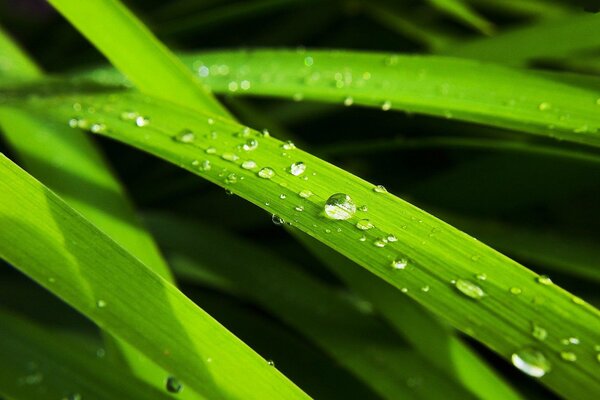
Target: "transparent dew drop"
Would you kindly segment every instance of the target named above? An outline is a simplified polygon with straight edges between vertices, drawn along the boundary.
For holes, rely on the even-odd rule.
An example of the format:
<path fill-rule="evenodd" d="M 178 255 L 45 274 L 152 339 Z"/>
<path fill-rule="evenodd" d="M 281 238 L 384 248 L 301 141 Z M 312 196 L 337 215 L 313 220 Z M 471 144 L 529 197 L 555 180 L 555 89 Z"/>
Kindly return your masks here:
<path fill-rule="evenodd" d="M 541 275 L 536 278 L 536 280 L 537 282 L 543 285 L 550 285 L 552 284 L 552 280 L 547 276 L 545 275 Z"/>
<path fill-rule="evenodd" d="M 82 400 L 83 398 L 81 394 L 79 393 L 71 393 L 64 399 L 69 400 Z"/>
<path fill-rule="evenodd" d="M 344 103 L 345 106 L 349 106 L 353 105 L 354 101 L 355 100 L 351 97 L 349 96 L 345 98 L 343 103 Z"/>
<path fill-rule="evenodd" d="M 275 362 L 272 360 L 267 360 L 267 364 L 270 366 L 274 367 L 275 366 Z"/>
<path fill-rule="evenodd" d="M 280 226 L 284 224 L 284 220 L 278 216 L 274 214 L 272 216 L 272 221 L 274 225 L 279 226 Z"/>
<path fill-rule="evenodd" d="M 212 166 L 209 160 L 204 160 L 200 161 L 196 160 L 191 164 L 198 170 L 204 172 L 211 170 Z"/>
<path fill-rule="evenodd" d="M 376 185 L 373 189 L 375 192 L 380 193 L 386 193 L 388 192 L 386 188 L 382 185 Z"/>
<path fill-rule="evenodd" d="M 245 160 L 241 165 L 242 168 L 245 169 L 250 170 L 256 168 L 257 166 L 256 162 L 252 160 Z"/>
<path fill-rule="evenodd" d="M 295 175 L 293 176 L 298 176 L 302 175 L 305 171 L 306 170 L 306 166 L 303 162 L 299 161 L 292 164 L 291 165 L 289 169 L 290 174 Z"/>
<path fill-rule="evenodd" d="M 294 207 L 295 210 L 299 212 L 300 212 L 304 211 L 304 207 L 301 205 L 297 205 L 299 206 Z"/>
<path fill-rule="evenodd" d="M 346 220 L 350 218 L 355 214 L 356 210 L 356 206 L 349 195 L 342 193 L 336 193 L 329 197 L 326 202 L 324 208 L 325 213 L 328 218 L 336 220 Z"/>
<path fill-rule="evenodd" d="M 107 304 L 105 300 L 99 299 L 96 303 L 96 304 L 98 308 L 102 308 L 106 307 Z"/>
<path fill-rule="evenodd" d="M 379 247 L 377 248 L 382 248 L 386 246 L 387 243 L 388 242 L 383 239 L 378 239 L 373 242 L 374 246 Z"/>
<path fill-rule="evenodd" d="M 236 174 L 235 173 L 231 173 L 226 177 L 225 182 L 227 184 L 234 184 L 238 182 L 238 178 Z"/>
<path fill-rule="evenodd" d="M 184 130 L 174 136 L 174 140 L 181 143 L 193 143 L 195 139 L 195 135 L 192 131 L 188 130 Z"/>
<path fill-rule="evenodd" d="M 429 292 L 430 288 L 428 285 L 426 285 L 422 287 L 421 290 L 421 291 L 425 292 Z"/>
<path fill-rule="evenodd" d="M 401 270 L 405 269 L 408 263 L 406 259 L 405 258 L 401 258 L 393 261 L 392 261 L 391 265 L 393 269 Z"/>
<path fill-rule="evenodd" d="M 516 295 L 520 295 L 522 292 L 523 291 L 519 288 L 517 287 L 514 287 L 510 288 L 510 290 L 511 294 Z"/>
<path fill-rule="evenodd" d="M 283 193 L 279 195 L 279 198 L 282 199 L 282 200 L 287 198 L 286 194 Z"/>
<path fill-rule="evenodd" d="M 484 291 L 478 286 L 474 283 L 468 280 L 457 279 L 454 285 L 461 293 L 471 298 L 478 300 L 484 297 L 485 295 Z"/>
<path fill-rule="evenodd" d="M 223 159 L 232 162 L 239 160 L 239 156 L 233 153 L 226 152 L 221 155 L 222 160 Z"/>
<path fill-rule="evenodd" d="M 205 150 L 205 152 L 208 154 L 216 154 L 217 151 L 216 148 L 212 147 L 210 147 Z"/>
<path fill-rule="evenodd" d="M 270 179 L 275 175 L 275 171 L 272 169 L 268 167 L 265 167 L 258 171 L 257 175 L 262 178 L 265 179 Z"/>
<path fill-rule="evenodd" d="M 208 125 L 213 125 L 215 122 L 213 118 L 208 118 L 207 121 Z"/>
<path fill-rule="evenodd" d="M 367 219 L 362 219 L 357 222 L 356 227 L 361 230 L 368 230 L 373 228 L 375 226 Z"/>
<path fill-rule="evenodd" d="M 391 101 L 387 100 L 382 103 L 381 108 L 384 111 L 389 111 L 391 109 L 392 105 Z"/>
<path fill-rule="evenodd" d="M 550 109 L 551 109 L 551 104 L 547 102 L 543 102 L 538 105 L 538 109 L 541 111 L 546 111 Z"/>
<path fill-rule="evenodd" d="M 365 237 L 367 236 L 363 235 L 359 238 L 359 241 L 364 242 L 368 239 Z"/>
<path fill-rule="evenodd" d="M 512 354 L 511 359 L 513 365 L 526 374 L 533 377 L 540 378 L 551 371 L 551 365 L 543 353 L 532 347 L 526 347 Z"/>
<path fill-rule="evenodd" d="M 533 322 L 532 327 L 532 336 L 536 339 L 542 341 L 544 341 L 547 337 L 548 333 L 547 332 L 544 328 L 540 326 Z"/>
<path fill-rule="evenodd" d="M 287 150 L 291 150 L 296 149 L 296 148 L 295 144 L 291 141 L 285 141 L 281 146 L 282 149 Z"/>
<path fill-rule="evenodd" d="M 101 133 L 105 132 L 107 128 L 105 124 L 99 123 L 95 123 L 90 127 L 90 131 L 93 133 Z"/>
<path fill-rule="evenodd" d="M 487 275 L 484 273 L 480 273 L 476 275 L 476 277 L 478 280 L 485 281 L 487 279 Z"/>
<path fill-rule="evenodd" d="M 397 242 L 398 240 L 395 235 L 391 234 L 389 234 L 386 239 L 387 239 L 388 242 Z"/>
<path fill-rule="evenodd" d="M 560 354 L 561 358 L 566 361 L 571 362 L 575 362 L 577 359 L 577 357 L 575 353 L 568 351 L 561 351 Z"/>
<path fill-rule="evenodd" d="M 183 385 L 174 377 L 171 376 L 167 378 L 166 385 L 166 389 L 169 393 L 173 393 L 175 394 L 180 393 L 183 389 Z"/>
<path fill-rule="evenodd" d="M 299 192 L 299 196 L 306 199 L 312 196 L 313 194 L 310 190 L 304 189 Z"/>
<path fill-rule="evenodd" d="M 367 205 L 364 205 L 357 207 L 357 211 L 358 210 L 362 212 L 368 212 L 368 207 Z"/>
<path fill-rule="evenodd" d="M 262 130 L 262 136 L 265 137 L 270 137 L 270 133 L 268 129 L 267 130 L 266 128 Z"/>
<path fill-rule="evenodd" d="M 143 127 L 148 125 L 150 121 L 149 122 L 149 118 L 142 116 L 137 116 L 135 119 L 135 125 L 138 127 Z"/>
<path fill-rule="evenodd" d="M 242 145 L 242 149 L 245 151 L 254 151 L 258 146 L 258 141 L 255 139 L 249 139 Z"/>

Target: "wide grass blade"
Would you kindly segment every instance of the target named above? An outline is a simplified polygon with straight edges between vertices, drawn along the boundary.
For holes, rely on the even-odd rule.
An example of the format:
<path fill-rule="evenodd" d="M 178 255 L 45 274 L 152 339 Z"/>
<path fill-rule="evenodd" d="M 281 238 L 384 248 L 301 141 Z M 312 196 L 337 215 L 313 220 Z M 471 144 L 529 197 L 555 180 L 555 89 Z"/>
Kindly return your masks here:
<path fill-rule="evenodd" d="M 124 399 L 167 399 L 172 398 L 164 391 L 160 391 L 139 381 L 127 372 L 115 369 L 103 357 L 102 349 L 92 353 L 89 348 L 80 344 L 70 336 L 56 332 L 49 331 L 48 327 L 38 326 L 22 318 L 0 310 L 0 376 L 0 394 L 14 400 L 32 400 L 76 399 L 76 398 L 105 400 Z"/>
<path fill-rule="evenodd" d="M 583 301 L 481 243 L 380 188 L 294 147 L 229 120 L 135 93 L 115 92 L 106 94 L 86 95 L 82 93 L 12 98 L 13 105 L 49 121 L 68 123 L 118 140 L 165 159 L 226 188 L 295 226 L 379 276 L 456 327 L 527 370 L 518 360 L 537 349 L 552 368 L 540 381 L 562 395 L 580 398 L 593 398 L 592 394 L 600 389 L 600 382 L 596 379 L 597 355 L 593 346 L 600 342 L 600 320 L 598 311 Z M 365 205 L 369 211 L 360 210 L 346 220 L 333 220 L 324 216 L 324 207 L 331 194 L 347 193 L 358 206 Z M 539 340 L 532 333 L 533 324 L 543 327 L 548 340 Z M 362 219 L 368 219 L 375 226 L 365 231 L 355 226 Z M 307 169 L 298 175 L 297 165 L 291 174 L 292 163 L 303 162 Z M 81 102 L 83 111 L 73 114 L 72 102 Z"/>
<path fill-rule="evenodd" d="M 19 168 L 5 157 L 0 156 L 0 220 L 3 228 L 0 232 L 0 257 L 6 260 L 88 317 L 108 332 L 127 342 L 193 389 L 212 399 L 306 398 L 304 394 L 267 362 L 227 331 L 174 287 L 149 269 L 91 224 L 54 194 Z"/>

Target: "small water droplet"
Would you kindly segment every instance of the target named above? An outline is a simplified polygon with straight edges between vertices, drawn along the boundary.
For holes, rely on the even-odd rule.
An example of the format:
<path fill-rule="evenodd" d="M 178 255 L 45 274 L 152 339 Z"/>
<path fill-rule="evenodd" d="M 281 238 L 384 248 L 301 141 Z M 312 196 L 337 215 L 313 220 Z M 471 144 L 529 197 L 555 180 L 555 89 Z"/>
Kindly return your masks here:
<path fill-rule="evenodd" d="M 374 227 L 374 225 L 367 219 L 362 219 L 357 222 L 356 227 L 361 230 L 368 230 Z"/>
<path fill-rule="evenodd" d="M 581 298 L 577 296 L 574 296 L 570 299 L 574 302 L 573 303 L 580 305 L 584 305 L 585 303 L 585 301 Z"/>
<path fill-rule="evenodd" d="M 512 354 L 511 358 L 513 365 L 526 374 L 533 377 L 539 378 L 551 371 L 551 365 L 543 353 L 536 349 L 531 347 L 526 347 Z"/>
<path fill-rule="evenodd" d="M 258 171 L 257 175 L 262 178 L 265 179 L 270 179 L 275 175 L 275 171 L 272 169 L 268 167 L 265 167 Z"/>
<path fill-rule="evenodd" d="M 245 160 L 241 165 L 242 168 L 245 169 L 250 170 L 256 168 L 257 166 L 256 162 L 252 160 Z"/>
<path fill-rule="evenodd" d="M 286 194 L 283 193 L 279 195 L 279 198 L 282 199 L 282 200 L 287 198 Z"/>
<path fill-rule="evenodd" d="M 510 288 L 510 290 L 511 294 L 516 295 L 520 295 L 522 292 L 523 291 L 519 288 L 517 287 L 514 287 Z"/>
<path fill-rule="evenodd" d="M 306 199 L 312 196 L 313 194 L 310 190 L 304 189 L 299 192 L 299 196 Z"/>
<path fill-rule="evenodd" d="M 135 118 L 135 122 L 136 126 L 141 127 L 147 126 L 150 123 L 149 118 L 142 116 L 138 116 Z"/>
<path fill-rule="evenodd" d="M 295 144 L 291 141 L 285 141 L 281 146 L 282 149 L 287 150 L 291 150 L 296 149 L 296 148 Z"/>
<path fill-rule="evenodd" d="M 392 234 L 389 234 L 386 239 L 387 239 L 388 242 L 397 242 L 398 240 L 396 236 Z"/>
<path fill-rule="evenodd" d="M 294 209 L 299 212 L 300 212 L 304 211 L 304 207 L 301 205 L 299 205 L 294 208 Z"/>
<path fill-rule="evenodd" d="M 344 103 L 345 106 L 350 106 L 354 103 L 354 99 L 351 97 L 349 96 L 345 98 L 343 103 Z"/>
<path fill-rule="evenodd" d="M 541 275 L 536 278 L 537 282 L 543 285 L 550 285 L 552 284 L 552 280 L 546 275 Z"/>
<path fill-rule="evenodd" d="M 210 161 L 208 160 L 203 160 L 201 161 L 195 160 L 192 162 L 192 166 L 196 168 L 198 170 L 203 172 L 211 170 L 212 167 Z"/>
<path fill-rule="evenodd" d="M 290 167 L 289 171 L 292 175 L 297 176 L 298 176 L 304 173 L 306 169 L 306 165 L 302 162 L 301 161 L 293 163 Z"/>
<path fill-rule="evenodd" d="M 207 121 L 208 125 L 213 125 L 215 122 L 213 118 L 208 118 Z"/>
<path fill-rule="evenodd" d="M 430 288 L 428 285 L 424 285 L 426 286 L 421 287 L 421 291 L 425 292 L 429 292 Z"/>
<path fill-rule="evenodd" d="M 545 111 L 550 109 L 551 108 L 551 104 L 547 102 L 543 102 L 538 105 L 538 109 L 541 111 Z"/>
<path fill-rule="evenodd" d="M 106 307 L 107 304 L 105 300 L 99 299 L 101 300 L 98 300 L 96 304 L 98 308 L 102 308 Z"/>
<path fill-rule="evenodd" d="M 561 344 L 566 345 L 577 345 L 581 342 L 580 341 L 578 338 L 574 337 L 568 337 L 570 338 L 565 338 L 561 340 Z"/>
<path fill-rule="evenodd" d="M 385 247 L 387 243 L 387 241 L 383 239 L 376 239 L 373 243 L 376 247 L 381 248 Z"/>
<path fill-rule="evenodd" d="M 391 264 L 392 268 L 402 270 L 406 268 L 408 262 L 407 261 L 405 258 L 395 259 Z"/>
<path fill-rule="evenodd" d="M 262 136 L 266 138 L 266 137 L 270 137 L 270 133 L 268 129 L 264 128 L 262 131 Z"/>
<path fill-rule="evenodd" d="M 484 291 L 478 286 L 474 283 L 468 280 L 457 279 L 454 285 L 460 292 L 469 297 L 478 300 L 484 297 L 485 295 Z"/>
<path fill-rule="evenodd" d="M 120 118 L 125 121 L 131 121 L 136 119 L 139 115 L 137 112 L 129 111 L 125 111 L 120 114 Z"/>
<path fill-rule="evenodd" d="M 547 338 L 547 330 L 533 322 L 532 327 L 532 336 L 538 340 L 543 341 Z"/>
<path fill-rule="evenodd" d="M 205 150 L 205 152 L 208 154 L 216 154 L 217 151 L 216 148 L 212 147 L 210 147 Z"/>
<path fill-rule="evenodd" d="M 373 189 L 375 192 L 380 193 L 386 193 L 388 192 L 386 188 L 382 185 L 376 185 Z"/>
<path fill-rule="evenodd" d="M 235 173 L 232 173 L 228 174 L 225 180 L 225 183 L 228 184 L 234 184 L 238 182 L 238 178 L 236 174 Z"/>
<path fill-rule="evenodd" d="M 221 155 L 222 160 L 223 159 L 232 162 L 239 160 L 239 156 L 233 153 L 226 152 Z"/>
<path fill-rule="evenodd" d="M 356 206 L 349 195 L 342 193 L 336 193 L 329 197 L 326 202 L 324 208 L 325 213 L 328 218 L 338 220 L 345 220 L 351 218 L 355 214 L 356 210 Z"/>
<path fill-rule="evenodd" d="M 359 238 L 359 241 L 364 242 L 368 239 L 365 237 L 367 236 L 363 235 Z"/>
<path fill-rule="evenodd" d="M 485 281 L 487 279 L 487 275 L 484 273 L 480 273 L 476 275 L 476 277 L 478 280 Z"/>
<path fill-rule="evenodd" d="M 284 220 L 278 216 L 274 214 L 272 216 L 272 221 L 274 225 L 279 226 L 280 226 L 284 224 Z"/>
<path fill-rule="evenodd" d="M 391 101 L 387 100 L 382 103 L 381 108 L 384 111 L 389 111 L 391 109 L 392 105 Z"/>
<path fill-rule="evenodd" d="M 174 140 L 178 142 L 185 143 L 193 143 L 195 139 L 195 135 L 192 131 L 188 130 L 184 130 L 174 136 Z"/>
<path fill-rule="evenodd" d="M 358 210 L 362 212 L 368 212 L 368 207 L 367 205 L 364 205 L 357 207 L 357 211 Z"/>
<path fill-rule="evenodd" d="M 106 131 L 106 125 L 101 123 L 94 123 L 90 128 L 91 132 L 94 133 L 102 133 Z"/>
<path fill-rule="evenodd" d="M 561 358 L 566 361 L 573 362 L 577 361 L 577 357 L 575 353 L 568 351 L 561 351 L 560 354 Z"/>
<path fill-rule="evenodd" d="M 180 393 L 183 389 L 183 385 L 174 377 L 171 376 L 167 378 L 166 385 L 166 390 L 170 393 Z"/>
<path fill-rule="evenodd" d="M 313 57 L 309 56 L 306 56 L 304 59 L 304 65 L 309 67 L 313 65 L 314 64 L 314 60 Z"/>
<path fill-rule="evenodd" d="M 249 139 L 242 145 L 242 149 L 246 151 L 254 151 L 258 146 L 259 142 L 255 139 Z"/>
<path fill-rule="evenodd" d="M 274 367 L 275 366 L 275 362 L 272 360 L 267 360 L 267 364 L 270 366 Z"/>

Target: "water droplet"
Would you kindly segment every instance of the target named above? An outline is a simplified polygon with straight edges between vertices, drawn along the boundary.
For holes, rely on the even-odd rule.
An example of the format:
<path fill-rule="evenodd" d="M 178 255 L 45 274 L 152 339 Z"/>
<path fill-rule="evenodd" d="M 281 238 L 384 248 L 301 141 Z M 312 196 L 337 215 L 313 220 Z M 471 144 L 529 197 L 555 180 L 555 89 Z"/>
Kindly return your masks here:
<path fill-rule="evenodd" d="M 94 123 L 90 128 L 91 132 L 94 133 L 102 133 L 106 131 L 106 125 L 101 123 Z"/>
<path fill-rule="evenodd" d="M 458 279 L 454 285 L 460 292 L 469 297 L 478 300 L 485 296 L 484 291 L 478 286 L 474 283 L 468 280 Z"/>
<path fill-rule="evenodd" d="M 578 338 L 574 337 L 568 337 L 570 338 L 565 338 L 561 340 L 561 344 L 566 345 L 577 345 L 581 342 L 580 341 Z"/>
<path fill-rule="evenodd" d="M 136 119 L 139 115 L 137 112 L 127 111 L 120 113 L 120 118 L 125 121 L 131 121 Z"/>
<path fill-rule="evenodd" d="M 105 300 L 99 299 L 101 300 L 98 300 L 96 304 L 98 308 L 102 308 L 106 307 L 107 304 Z"/>
<path fill-rule="evenodd" d="M 174 377 L 171 376 L 167 378 L 166 384 L 166 388 L 169 393 L 180 393 L 183 389 L 183 385 Z"/>
<path fill-rule="evenodd" d="M 345 98 L 343 103 L 344 103 L 345 106 L 351 106 L 354 102 L 353 98 L 349 96 Z"/>
<path fill-rule="evenodd" d="M 240 87 L 242 90 L 246 90 L 250 89 L 251 85 L 251 82 L 247 80 L 242 80 L 240 83 Z"/>
<path fill-rule="evenodd" d="M 511 358 L 513 365 L 526 374 L 533 377 L 540 378 L 551 371 L 551 365 L 543 353 L 536 349 L 531 347 L 526 347 L 512 354 Z"/>
<path fill-rule="evenodd" d="M 216 148 L 212 147 L 210 147 L 205 150 L 205 152 L 208 154 L 216 154 L 217 151 Z"/>
<path fill-rule="evenodd" d="M 241 165 L 242 168 L 248 170 L 256 168 L 257 166 L 256 162 L 252 160 L 245 160 Z"/>
<path fill-rule="evenodd" d="M 388 242 L 397 242 L 398 240 L 395 235 L 391 234 L 389 234 L 386 239 L 387 239 Z"/>
<path fill-rule="evenodd" d="M 150 123 L 149 118 L 142 116 L 138 116 L 135 118 L 135 122 L 136 126 L 141 127 L 147 126 Z"/>
<path fill-rule="evenodd" d="M 226 177 L 225 182 L 227 184 L 234 184 L 238 182 L 238 178 L 236 174 L 235 173 L 231 173 Z"/>
<path fill-rule="evenodd" d="M 270 133 L 268 129 L 267 130 L 266 128 L 262 130 L 262 136 L 265 137 L 270 137 Z"/>
<path fill-rule="evenodd" d="M 226 152 L 222 154 L 221 158 L 228 161 L 234 162 L 238 160 L 239 158 L 239 156 L 235 155 L 237 154 Z"/>
<path fill-rule="evenodd" d="M 193 143 L 195 139 L 195 135 L 192 131 L 188 130 L 184 130 L 177 134 L 174 138 L 175 141 L 183 143 Z"/>
<path fill-rule="evenodd" d="M 294 163 L 290 165 L 289 171 L 292 175 L 297 176 L 298 176 L 304 173 L 306 169 L 306 165 L 304 163 L 299 161 Z"/>
<path fill-rule="evenodd" d="M 573 362 L 577 361 L 577 357 L 575 353 L 568 351 L 561 351 L 560 354 L 561 358 L 566 361 Z"/>
<path fill-rule="evenodd" d="M 537 282 L 543 285 L 551 285 L 552 283 L 551 279 L 547 276 L 545 275 L 541 275 L 536 278 Z"/>
<path fill-rule="evenodd" d="M 275 366 L 275 362 L 272 360 L 267 360 L 267 364 L 270 366 L 274 367 Z"/>
<path fill-rule="evenodd" d="M 232 92 L 234 92 L 238 90 L 238 83 L 234 81 L 230 81 L 228 85 L 228 90 Z"/>
<path fill-rule="evenodd" d="M 538 105 L 538 109 L 541 111 L 545 111 L 550 109 L 551 108 L 551 104 L 547 102 L 543 102 Z"/>
<path fill-rule="evenodd" d="M 197 161 L 199 160 L 195 160 L 192 162 L 192 166 L 194 166 L 197 170 L 205 172 L 205 171 L 209 171 L 212 167 L 210 162 L 209 160 Z"/>
<path fill-rule="evenodd" d="M 356 210 L 356 206 L 352 200 L 349 195 L 342 193 L 336 193 L 329 197 L 326 202 L 324 207 L 325 215 L 331 219 L 340 220 L 345 220 L 351 218 L 355 214 Z"/>
<path fill-rule="evenodd" d="M 373 189 L 375 192 L 380 193 L 386 193 L 388 192 L 386 188 L 382 185 L 376 185 Z"/>
<path fill-rule="evenodd" d="M 574 302 L 573 303 L 580 305 L 584 305 L 585 303 L 585 301 L 581 298 L 577 296 L 574 296 L 570 299 Z"/>
<path fill-rule="evenodd" d="M 421 290 L 421 291 L 425 292 L 429 292 L 430 288 L 428 285 L 426 285 L 422 287 Z"/>
<path fill-rule="evenodd" d="M 299 212 L 300 212 L 304 211 L 304 207 L 301 205 L 299 205 L 294 208 L 294 209 Z"/>
<path fill-rule="evenodd" d="M 279 195 L 279 198 L 282 199 L 282 200 L 287 198 L 286 194 L 283 193 Z"/>
<path fill-rule="evenodd" d="M 533 323 L 532 328 L 532 336 L 538 340 L 542 341 L 546 339 L 547 335 L 548 335 L 546 329 L 543 328 L 535 323 Z"/>
<path fill-rule="evenodd" d="M 285 141 L 281 146 L 282 149 L 287 150 L 291 150 L 296 149 L 296 148 L 295 144 L 291 141 Z"/>
<path fill-rule="evenodd" d="M 476 275 L 476 277 L 478 280 L 485 281 L 487 279 L 487 275 L 484 273 L 480 273 Z"/>
<path fill-rule="evenodd" d="M 387 100 L 382 103 L 381 108 L 384 111 L 389 111 L 391 109 L 392 105 L 391 101 Z"/>
<path fill-rule="evenodd" d="M 397 259 L 392 262 L 391 264 L 392 268 L 397 269 L 404 270 L 407 265 L 408 261 L 404 258 L 400 258 L 402 259 Z"/>
<path fill-rule="evenodd" d="M 365 237 L 367 236 L 363 235 L 359 238 L 359 241 L 364 242 L 368 239 Z"/>
<path fill-rule="evenodd" d="M 367 219 L 362 219 L 357 222 L 356 227 L 361 230 L 368 230 L 374 227 L 374 225 Z"/>
<path fill-rule="evenodd" d="M 256 139 L 249 139 L 242 145 L 242 149 L 246 151 L 253 151 L 257 148 L 259 143 L 258 142 Z"/>
<path fill-rule="evenodd" d="M 263 167 L 257 174 L 258 176 L 264 179 L 270 179 L 275 175 L 275 171 L 272 169 L 268 167 Z"/>
<path fill-rule="evenodd" d="M 357 211 L 358 210 L 362 212 L 368 212 L 368 207 L 367 205 L 364 205 L 357 207 Z"/>
<path fill-rule="evenodd" d="M 306 199 L 312 196 L 313 194 L 310 190 L 304 189 L 299 192 L 299 196 Z"/>
<path fill-rule="evenodd" d="M 516 295 L 520 295 L 522 292 L 523 291 L 519 288 L 517 287 L 514 287 L 510 288 L 510 290 L 511 294 Z"/>
<path fill-rule="evenodd" d="M 373 242 L 373 243 L 376 247 L 381 248 L 385 247 L 387 243 L 387 241 L 383 239 L 378 239 Z"/>
<path fill-rule="evenodd" d="M 313 57 L 309 56 L 308 56 L 304 58 L 304 65 L 309 67 L 313 65 L 314 64 L 314 60 Z"/>

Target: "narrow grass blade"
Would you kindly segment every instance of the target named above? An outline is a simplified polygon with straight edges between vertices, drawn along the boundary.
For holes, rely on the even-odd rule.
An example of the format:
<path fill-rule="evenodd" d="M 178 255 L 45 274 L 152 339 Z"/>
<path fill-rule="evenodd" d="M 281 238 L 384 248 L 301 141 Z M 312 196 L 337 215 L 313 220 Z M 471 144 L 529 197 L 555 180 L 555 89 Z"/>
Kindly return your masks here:
<path fill-rule="evenodd" d="M 77 342 L 72 337 L 55 332 L 50 332 L 47 327 L 38 326 L 22 318 L 0 310 L 0 323 L 3 327 L 0 331 L 0 394 L 15 400 L 48 400 L 74 398 L 106 400 L 123 399 L 170 399 L 166 392 L 158 390 L 141 382 L 124 371 L 114 369 L 108 362 Z"/>
<path fill-rule="evenodd" d="M 419 354 L 407 348 L 406 344 L 388 328 L 371 315 L 362 311 L 328 287 L 305 274 L 293 264 L 237 237 L 197 223 L 188 223 L 177 218 L 156 215 L 149 218 L 149 223 L 167 254 L 175 271 L 187 282 L 211 284 L 203 279 L 207 273 L 217 275 L 235 287 L 238 294 L 252 301 L 308 338 L 374 391 L 385 399 L 414 398 L 441 399 L 446 398 L 466 399 L 475 397 L 442 372 L 433 364 L 421 358 Z M 211 236 L 210 242 L 198 238 Z M 239 262 L 242 254 L 244 262 Z"/>
<path fill-rule="evenodd" d="M 212 399 L 307 398 L 304 394 L 274 368 L 226 330 L 170 284 L 146 267 L 91 224 L 54 194 L 2 155 L 0 161 L 0 218 L 3 228 L 0 232 L 0 256 L 97 323 L 102 328 L 133 346 L 193 389 Z"/>
<path fill-rule="evenodd" d="M 195 107 L 216 113 L 227 115 L 226 111 L 200 83 L 163 44 L 159 42 L 147 28 L 117 0 L 96 0 L 83 3 L 77 0 L 48 0 L 59 11 L 122 72 L 142 91 L 189 107 Z M 118 32 L 118 40 L 115 40 L 115 32 Z"/>
<path fill-rule="evenodd" d="M 487 35 L 491 35 L 494 31 L 494 25 L 489 21 L 475 11 L 463 0 L 427 0 L 433 7 L 453 18 L 460 22 L 478 30 L 478 31 Z"/>
<path fill-rule="evenodd" d="M 597 355 L 593 346 L 600 342 L 600 313 L 590 305 L 483 244 L 378 187 L 300 150 L 227 119 L 183 108 L 175 104 L 132 93 L 85 94 L 12 98 L 13 107 L 20 107 L 45 120 L 65 123 L 75 117 L 85 130 L 100 122 L 107 128 L 95 132 L 121 141 L 174 163 L 239 195 L 321 241 L 388 282 L 456 327 L 532 374 L 543 375 L 541 382 L 565 397 L 589 398 L 600 389 L 600 382 L 596 379 Z M 324 217 L 324 205 L 334 203 L 330 196 L 337 193 L 348 194 L 357 206 L 366 205 L 369 211 L 351 212 L 339 220 Z M 544 356 L 543 368 L 532 371 L 518 361 L 534 352 L 539 363 Z M 549 340 L 539 341 L 532 333 L 533 323 L 543 326 Z M 139 126 L 125 113 L 133 109 L 149 123 Z M 364 231 L 355 226 L 362 219 L 369 219 L 374 227 Z M 291 173 L 292 163 L 303 162 L 306 168 L 302 173 Z M 572 337 L 586 346 L 573 347 L 560 341 Z M 75 100 L 86 106 L 74 116 L 71 105 Z M 408 260 L 404 270 L 392 266 L 399 258 Z M 481 274 L 488 276 L 484 282 L 473 281 Z"/>

